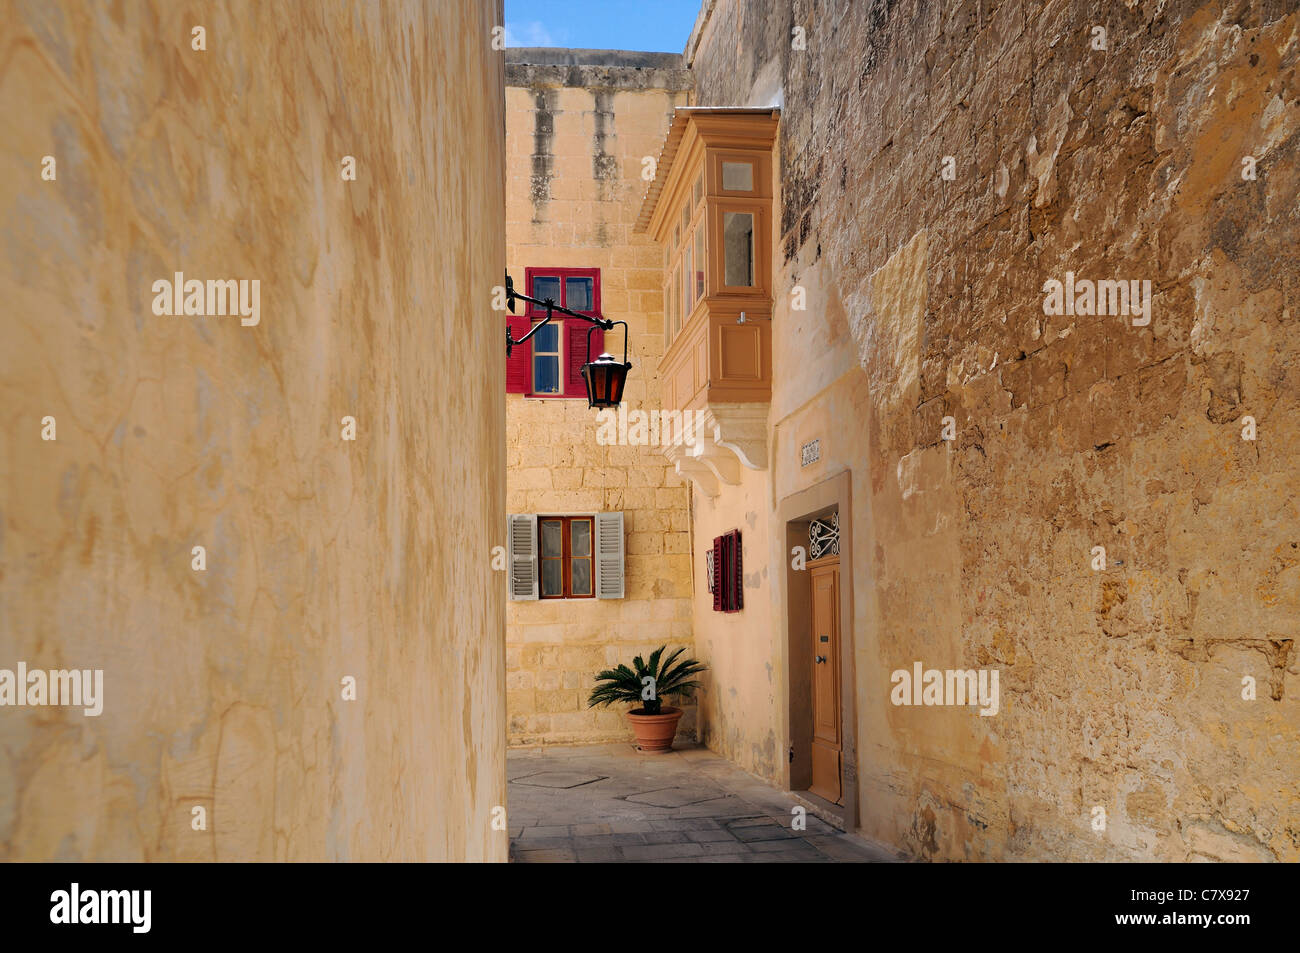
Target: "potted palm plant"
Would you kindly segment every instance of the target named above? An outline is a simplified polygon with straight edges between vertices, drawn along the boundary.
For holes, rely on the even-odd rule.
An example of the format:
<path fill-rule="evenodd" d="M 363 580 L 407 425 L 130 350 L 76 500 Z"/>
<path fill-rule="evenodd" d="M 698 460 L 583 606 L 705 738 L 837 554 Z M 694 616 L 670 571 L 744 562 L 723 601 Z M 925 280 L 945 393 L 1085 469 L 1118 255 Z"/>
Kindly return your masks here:
<path fill-rule="evenodd" d="M 664 657 L 666 644 L 651 653 L 647 663 L 639 655 L 633 659 L 632 667 L 622 664 L 613 669 L 601 671 L 595 677 L 596 686 L 588 700 L 589 707 L 606 706 L 616 703 L 631 703 L 640 705 L 628 712 L 639 747 L 644 752 L 665 752 L 671 750 L 678 723 L 683 713 L 679 707 L 663 707 L 663 698 L 671 696 L 689 698 L 700 684 L 693 677 L 706 669 L 705 665 L 692 658 L 679 659 L 685 649 L 679 648 Z"/>

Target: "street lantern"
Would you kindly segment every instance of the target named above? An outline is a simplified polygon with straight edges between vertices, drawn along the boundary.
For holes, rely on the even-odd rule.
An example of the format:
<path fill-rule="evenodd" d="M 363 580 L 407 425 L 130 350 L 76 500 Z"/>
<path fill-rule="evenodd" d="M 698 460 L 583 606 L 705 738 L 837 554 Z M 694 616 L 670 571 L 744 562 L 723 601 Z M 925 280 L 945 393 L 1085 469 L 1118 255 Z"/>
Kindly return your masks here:
<path fill-rule="evenodd" d="M 555 304 L 552 299 L 541 300 L 516 292 L 511 278 L 507 272 L 505 285 L 508 310 L 514 314 L 516 298 L 546 309 L 546 317 L 534 326 L 519 340 L 513 340 L 508 323 L 506 329 L 506 345 L 508 358 L 515 345 L 525 343 L 543 326 L 549 322 L 555 312 L 592 324 L 588 332 L 586 362 L 580 369 L 586 386 L 589 408 L 616 408 L 621 402 L 628 371 L 632 365 L 627 361 L 628 327 L 626 323 L 581 314 Z M 610 353 L 602 353 L 595 361 L 591 360 L 591 335 L 597 327 L 607 331 L 620 324 L 624 327 L 624 359 L 621 363 Z"/>
<path fill-rule="evenodd" d="M 608 353 L 602 353 L 595 361 L 591 361 L 590 352 L 591 334 L 596 328 L 589 329 L 587 344 L 587 362 L 581 367 L 581 373 L 585 383 L 590 408 L 616 408 L 621 402 L 628 371 L 632 365 L 626 361 L 628 328 L 625 322 L 611 322 L 611 327 L 615 324 L 623 324 L 625 331 L 625 350 L 624 361 L 620 363 L 615 357 Z"/>

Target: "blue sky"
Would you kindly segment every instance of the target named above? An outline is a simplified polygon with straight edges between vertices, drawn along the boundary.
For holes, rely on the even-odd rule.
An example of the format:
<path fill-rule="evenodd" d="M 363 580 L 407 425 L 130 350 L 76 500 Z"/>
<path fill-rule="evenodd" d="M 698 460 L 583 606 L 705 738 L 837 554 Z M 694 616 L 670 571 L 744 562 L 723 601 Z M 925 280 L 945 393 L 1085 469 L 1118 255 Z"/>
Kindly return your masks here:
<path fill-rule="evenodd" d="M 506 43 L 509 47 L 550 46 L 682 53 L 701 6 L 700 0 L 505 0 Z"/>

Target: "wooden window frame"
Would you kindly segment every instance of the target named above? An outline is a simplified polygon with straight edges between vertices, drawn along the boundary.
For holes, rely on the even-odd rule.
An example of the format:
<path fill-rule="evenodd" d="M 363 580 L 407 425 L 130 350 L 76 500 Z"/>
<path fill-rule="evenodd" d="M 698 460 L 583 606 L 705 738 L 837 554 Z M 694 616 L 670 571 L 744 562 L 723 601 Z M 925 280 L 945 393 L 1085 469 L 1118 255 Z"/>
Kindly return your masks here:
<path fill-rule="evenodd" d="M 713 201 L 709 217 L 709 248 L 707 255 L 706 289 L 708 293 L 718 295 L 765 295 L 769 293 L 770 280 L 767 257 L 770 253 L 767 234 L 769 226 L 769 210 L 764 200 L 748 200 L 718 199 Z M 751 248 L 754 284 L 750 285 L 733 286 L 725 284 L 726 246 L 724 231 L 725 216 L 728 212 L 753 215 L 753 231 L 751 237 Z"/>
<path fill-rule="evenodd" d="M 532 337 L 533 346 L 530 353 L 529 374 L 529 387 L 528 396 L 539 398 L 564 398 L 567 373 L 566 327 L 564 321 L 553 317 L 549 325 L 556 328 L 556 351 L 540 352 L 538 346 L 539 336 Z M 536 382 L 536 362 L 539 356 L 548 357 L 554 355 L 557 365 L 557 382 L 560 389 L 554 393 L 537 391 Z"/>
<path fill-rule="evenodd" d="M 691 204 L 689 194 L 681 212 L 686 224 L 684 232 L 679 225 L 676 231 L 680 240 L 674 243 L 673 248 L 665 250 L 664 295 L 665 299 L 664 322 L 666 351 L 689 328 L 696 313 L 707 295 L 708 249 L 708 220 L 703 196 L 698 204 Z M 705 257 L 696 256 L 696 251 L 702 251 Z M 703 182 L 704 171 L 702 167 L 699 174 Z"/>
<path fill-rule="evenodd" d="M 596 599 L 596 570 L 595 561 L 596 535 L 595 516 L 591 514 L 559 515 L 548 514 L 537 514 L 538 596 L 539 600 L 572 599 Z M 542 548 L 543 523 L 557 521 L 561 522 L 561 556 L 544 556 Z M 587 594 L 573 594 L 572 589 L 572 561 L 586 559 L 590 567 L 591 592 Z M 542 579 L 543 564 L 549 560 L 559 560 L 561 564 L 561 593 L 548 595 L 544 591 Z M 572 556 L 572 524 L 586 522 L 589 528 L 589 556 Z"/>

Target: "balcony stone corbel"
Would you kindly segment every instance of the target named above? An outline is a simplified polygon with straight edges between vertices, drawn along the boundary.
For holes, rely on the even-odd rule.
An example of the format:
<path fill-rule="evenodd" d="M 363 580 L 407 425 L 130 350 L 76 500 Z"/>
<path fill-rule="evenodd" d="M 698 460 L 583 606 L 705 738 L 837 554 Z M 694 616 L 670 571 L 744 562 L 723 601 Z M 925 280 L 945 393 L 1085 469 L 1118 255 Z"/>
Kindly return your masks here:
<path fill-rule="evenodd" d="M 767 431 L 768 403 L 718 403 L 710 402 L 705 422 L 706 428 L 712 432 L 712 442 L 718 447 L 731 452 L 742 466 L 752 470 L 767 470 Z"/>
<path fill-rule="evenodd" d="M 712 437 L 700 437 L 692 447 L 688 448 L 685 455 L 701 462 L 710 470 L 721 483 L 729 485 L 738 485 L 740 481 L 740 462 L 733 451 L 716 443 L 716 434 Z"/>
<path fill-rule="evenodd" d="M 684 454 L 677 457 L 674 461 L 675 471 L 682 477 L 695 483 L 704 494 L 711 498 L 716 498 L 720 492 L 719 482 L 716 473 L 705 464 L 700 458 Z"/>

